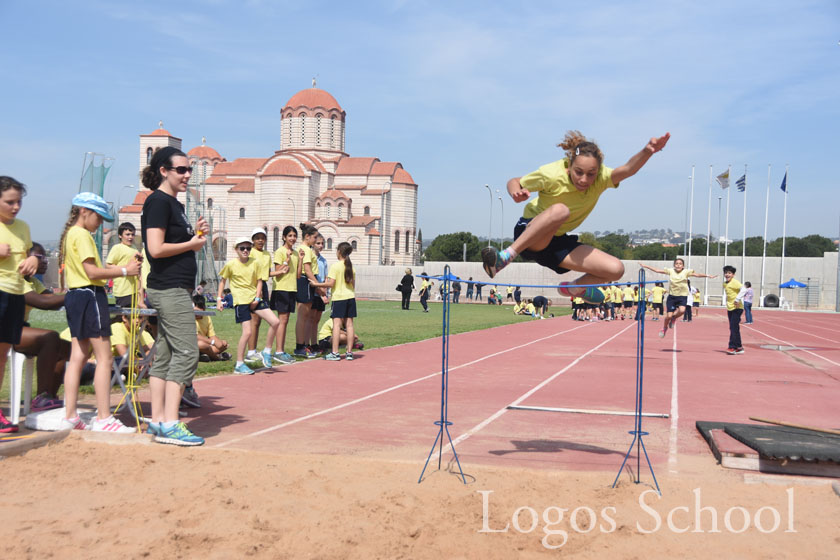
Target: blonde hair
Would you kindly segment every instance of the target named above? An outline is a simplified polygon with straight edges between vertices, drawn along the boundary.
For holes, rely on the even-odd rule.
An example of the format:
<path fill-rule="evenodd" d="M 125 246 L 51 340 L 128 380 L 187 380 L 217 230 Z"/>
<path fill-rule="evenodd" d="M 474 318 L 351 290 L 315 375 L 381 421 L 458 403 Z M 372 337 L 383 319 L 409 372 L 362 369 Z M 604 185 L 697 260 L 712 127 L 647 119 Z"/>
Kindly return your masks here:
<path fill-rule="evenodd" d="M 603 155 L 596 143 L 587 139 L 580 131 L 575 130 L 571 130 L 566 132 L 565 136 L 563 141 L 557 145 L 565 151 L 570 167 L 576 158 L 581 155 L 594 157 L 597 161 L 600 167 L 603 163 Z"/>

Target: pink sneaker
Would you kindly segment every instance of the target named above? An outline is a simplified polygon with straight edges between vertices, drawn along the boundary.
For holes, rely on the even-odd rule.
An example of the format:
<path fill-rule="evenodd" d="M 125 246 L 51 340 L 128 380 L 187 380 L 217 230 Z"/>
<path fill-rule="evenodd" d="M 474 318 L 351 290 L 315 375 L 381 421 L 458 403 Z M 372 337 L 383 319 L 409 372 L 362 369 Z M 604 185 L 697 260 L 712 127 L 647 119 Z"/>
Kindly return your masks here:
<path fill-rule="evenodd" d="M 63 418 L 60 423 L 59 431 L 70 430 L 88 430 L 89 428 L 87 424 L 77 415 L 76 417 L 71 419 Z"/>

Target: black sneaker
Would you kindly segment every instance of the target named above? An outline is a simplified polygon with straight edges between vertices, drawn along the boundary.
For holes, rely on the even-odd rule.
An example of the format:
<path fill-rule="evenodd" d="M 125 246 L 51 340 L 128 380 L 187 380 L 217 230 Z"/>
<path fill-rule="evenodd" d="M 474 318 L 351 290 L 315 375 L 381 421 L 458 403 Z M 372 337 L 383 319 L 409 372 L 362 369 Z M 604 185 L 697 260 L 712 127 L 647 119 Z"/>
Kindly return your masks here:
<path fill-rule="evenodd" d="M 203 362 L 204 363 L 209 362 L 211 361 L 210 356 L 209 356 L 205 354 L 200 354 L 199 358 L 199 362 Z"/>
<path fill-rule="evenodd" d="M 490 278 L 493 278 L 501 269 L 505 267 L 508 263 L 501 259 L 501 255 L 499 250 L 493 247 L 486 247 L 481 251 L 481 255 L 484 269 Z"/>
<path fill-rule="evenodd" d="M 231 354 L 225 351 L 225 352 L 220 353 L 219 356 L 220 360 L 225 361 L 231 360 L 232 357 Z"/>
<path fill-rule="evenodd" d="M 181 400 L 181 403 L 191 408 L 202 408 L 197 393 L 192 385 L 190 385 L 185 387 Z"/>

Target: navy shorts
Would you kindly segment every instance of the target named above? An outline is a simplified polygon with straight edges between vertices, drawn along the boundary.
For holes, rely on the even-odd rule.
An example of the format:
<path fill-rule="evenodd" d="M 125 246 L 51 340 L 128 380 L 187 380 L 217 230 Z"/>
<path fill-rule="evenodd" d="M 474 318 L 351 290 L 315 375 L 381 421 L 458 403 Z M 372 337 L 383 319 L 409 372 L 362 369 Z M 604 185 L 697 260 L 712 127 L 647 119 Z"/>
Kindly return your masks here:
<path fill-rule="evenodd" d="M 687 296 L 678 296 L 668 295 L 666 302 L 666 310 L 669 312 L 673 312 L 679 307 L 685 307 L 687 303 Z"/>
<path fill-rule="evenodd" d="M 263 301 L 269 302 L 270 300 L 270 296 L 268 288 L 268 281 L 264 279 L 262 286 L 262 291 L 261 296 L 260 296 Z"/>
<path fill-rule="evenodd" d="M 296 308 L 296 292 L 275 290 L 271 292 L 270 308 L 280 314 L 290 313 L 294 313 Z"/>
<path fill-rule="evenodd" d="M 525 259 L 534 261 L 543 266 L 552 269 L 561 275 L 570 270 L 559 266 L 572 251 L 583 244 L 578 241 L 578 236 L 574 235 L 565 234 L 561 236 L 553 236 L 547 247 L 540 251 L 523 250 L 520 255 Z M 516 240 L 525 230 L 532 218 L 520 218 L 514 229 L 514 240 Z"/>
<path fill-rule="evenodd" d="M 111 333 L 110 319 L 107 296 L 103 286 L 88 286 L 68 290 L 64 304 L 71 337 L 81 340 L 95 338 L 110 337 Z"/>
<path fill-rule="evenodd" d="M 326 307 L 321 295 L 316 292 L 313 293 L 312 306 L 312 310 L 317 311 L 321 311 L 321 312 L 325 311 Z"/>
<path fill-rule="evenodd" d="M 663 304 L 661 303 L 653 303 L 652 306 L 654 310 L 656 310 L 661 314 L 663 310 Z"/>
<path fill-rule="evenodd" d="M 250 308 L 250 304 L 243 304 L 234 306 L 235 318 L 235 323 L 239 323 L 250 322 L 252 313 Z"/>
<path fill-rule="evenodd" d="M 22 330 L 24 323 L 25 299 L 23 295 L 14 294 L 10 294 L 6 292 L 0 291 L 0 343 L 6 343 L 15 345 L 20 343 Z"/>
<path fill-rule="evenodd" d="M 693 302 L 692 306 L 695 307 L 700 307 L 700 302 L 694 301 L 696 302 Z"/>
<path fill-rule="evenodd" d="M 296 299 L 298 303 L 307 304 L 312 302 L 313 296 L 312 288 L 307 277 L 303 276 L 297 279 L 297 292 Z"/>
<path fill-rule="evenodd" d="M 345 300 L 333 301 L 331 308 L 331 318 L 354 318 L 357 316 L 356 303 L 355 298 Z"/>
<path fill-rule="evenodd" d="M 626 308 L 632 308 L 634 303 L 633 301 L 626 300 L 624 301 L 623 302 L 623 307 Z"/>

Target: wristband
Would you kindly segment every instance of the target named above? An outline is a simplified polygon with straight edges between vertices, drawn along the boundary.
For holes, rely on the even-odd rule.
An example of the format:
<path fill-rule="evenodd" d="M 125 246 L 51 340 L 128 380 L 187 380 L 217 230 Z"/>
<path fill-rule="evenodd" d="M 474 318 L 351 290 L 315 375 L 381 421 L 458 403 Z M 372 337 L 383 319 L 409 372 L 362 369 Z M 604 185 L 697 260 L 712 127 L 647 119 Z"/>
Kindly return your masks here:
<path fill-rule="evenodd" d="M 126 267 L 122 267 L 122 276 L 125 277 L 127 276 L 127 271 Z"/>
<path fill-rule="evenodd" d="M 215 346 L 215 340 L 213 339 L 212 338 L 210 342 L 211 346 Z"/>

